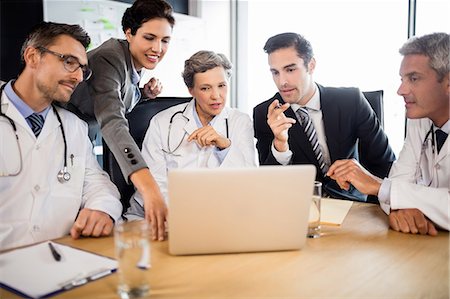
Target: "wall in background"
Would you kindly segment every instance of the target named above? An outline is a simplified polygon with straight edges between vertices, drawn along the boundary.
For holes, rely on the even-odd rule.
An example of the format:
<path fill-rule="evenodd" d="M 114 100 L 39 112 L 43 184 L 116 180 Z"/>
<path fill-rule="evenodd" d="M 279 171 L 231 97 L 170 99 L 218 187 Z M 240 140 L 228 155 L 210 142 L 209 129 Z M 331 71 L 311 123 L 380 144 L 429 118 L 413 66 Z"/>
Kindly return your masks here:
<path fill-rule="evenodd" d="M 43 20 L 43 7 L 42 0 L 0 0 L 0 79 L 4 81 L 17 77 L 20 69 L 20 50 L 23 42 L 33 26 Z"/>
<path fill-rule="evenodd" d="M 34 25 L 44 20 L 48 21 L 78 24 L 85 28 L 91 37 L 92 41 L 90 48 L 94 48 L 111 37 L 124 37 L 120 24 L 123 13 L 134 1 L 130 0 L 94 0 L 90 1 L 44 0 L 1 0 L 0 5 L 0 79 L 7 81 L 16 77 L 20 70 L 20 49 L 27 35 Z M 204 35 L 193 28 L 203 28 L 200 19 L 188 15 L 189 0 L 168 0 L 172 5 L 176 14 L 177 23 L 182 27 L 174 30 L 175 40 L 173 44 L 185 52 L 180 58 L 191 54 L 192 47 L 187 44 L 192 40 L 192 45 L 204 40 Z M 179 59 L 174 59 L 161 68 L 167 68 L 160 71 L 164 74 L 175 65 L 180 65 Z M 194 38 L 184 38 L 183 35 L 187 33 L 183 28 L 188 28 L 195 33 Z M 179 86 L 174 88 L 174 92 L 181 93 Z M 168 90 L 172 89 L 169 83 Z"/>

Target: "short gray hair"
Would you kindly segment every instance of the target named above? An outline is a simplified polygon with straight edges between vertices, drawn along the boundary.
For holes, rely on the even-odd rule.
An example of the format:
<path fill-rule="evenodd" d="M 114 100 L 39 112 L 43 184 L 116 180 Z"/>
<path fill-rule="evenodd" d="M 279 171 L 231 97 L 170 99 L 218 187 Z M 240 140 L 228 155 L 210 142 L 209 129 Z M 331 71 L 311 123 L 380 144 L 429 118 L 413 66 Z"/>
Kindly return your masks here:
<path fill-rule="evenodd" d="M 184 71 L 182 72 L 182 76 L 187 87 L 192 89 L 194 86 L 194 75 L 198 73 L 203 73 L 207 71 L 216 67 L 223 67 L 226 73 L 228 80 L 231 76 L 232 72 L 232 64 L 225 55 L 220 53 L 216 53 L 212 51 L 207 51 L 203 50 L 196 53 L 189 58 L 185 63 Z"/>
<path fill-rule="evenodd" d="M 399 50 L 400 54 L 404 56 L 417 54 L 429 57 L 429 63 L 431 68 L 436 71 L 438 77 L 438 81 L 441 82 L 445 76 L 449 74 L 450 70 L 450 54 L 449 47 L 450 41 L 450 35 L 446 33 L 434 33 L 418 37 L 411 37 Z"/>

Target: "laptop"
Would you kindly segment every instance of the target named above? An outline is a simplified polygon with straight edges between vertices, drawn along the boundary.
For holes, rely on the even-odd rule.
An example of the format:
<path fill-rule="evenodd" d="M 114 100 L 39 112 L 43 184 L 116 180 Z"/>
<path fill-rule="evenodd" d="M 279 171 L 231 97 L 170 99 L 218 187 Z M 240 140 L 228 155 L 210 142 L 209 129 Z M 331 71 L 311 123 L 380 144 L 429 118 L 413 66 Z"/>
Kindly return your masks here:
<path fill-rule="evenodd" d="M 168 174 L 169 216 L 169 252 L 173 255 L 228 253 L 291 250 L 299 250 L 305 244 L 310 206 L 316 169 L 311 165 L 294 165 L 290 166 L 267 166 L 251 168 L 179 169 L 170 170 Z"/>

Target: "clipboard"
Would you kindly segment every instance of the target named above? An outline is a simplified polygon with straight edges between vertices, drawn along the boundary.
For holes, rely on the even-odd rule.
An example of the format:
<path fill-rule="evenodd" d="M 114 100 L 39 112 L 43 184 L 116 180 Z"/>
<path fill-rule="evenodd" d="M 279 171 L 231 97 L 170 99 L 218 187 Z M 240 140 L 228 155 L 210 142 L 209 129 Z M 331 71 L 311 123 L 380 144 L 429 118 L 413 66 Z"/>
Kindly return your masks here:
<path fill-rule="evenodd" d="M 0 255 L 0 286 L 23 297 L 34 298 L 45 298 L 50 297 L 59 293 L 85 284 L 111 274 L 117 270 L 117 261 L 111 258 L 103 256 L 54 242 L 44 242 L 35 245 L 10 251 Z M 60 256 L 59 262 L 49 247 L 49 243 L 51 243 L 54 248 Z"/>

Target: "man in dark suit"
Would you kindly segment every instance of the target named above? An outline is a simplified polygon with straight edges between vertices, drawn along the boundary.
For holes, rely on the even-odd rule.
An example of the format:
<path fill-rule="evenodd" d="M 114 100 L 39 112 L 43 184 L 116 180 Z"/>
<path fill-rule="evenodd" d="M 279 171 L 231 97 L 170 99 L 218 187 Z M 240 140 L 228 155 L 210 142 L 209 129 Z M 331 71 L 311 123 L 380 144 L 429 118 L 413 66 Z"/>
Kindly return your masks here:
<path fill-rule="evenodd" d="M 324 191 L 327 195 L 338 198 L 364 201 L 368 198 L 353 188 L 342 190 L 335 182 L 325 175 L 329 166 L 336 160 L 356 158 L 371 172 L 386 176 L 395 158 L 394 154 L 374 112 L 358 88 L 336 88 L 324 87 L 314 82 L 313 75 L 316 63 L 310 43 L 300 35 L 295 33 L 283 33 L 269 38 L 264 47 L 269 63 L 273 79 L 279 91 L 270 99 L 254 107 L 254 126 L 260 165 L 314 164 L 317 169 L 316 179 L 323 182 Z M 358 154 L 358 142 L 362 150 Z"/>

